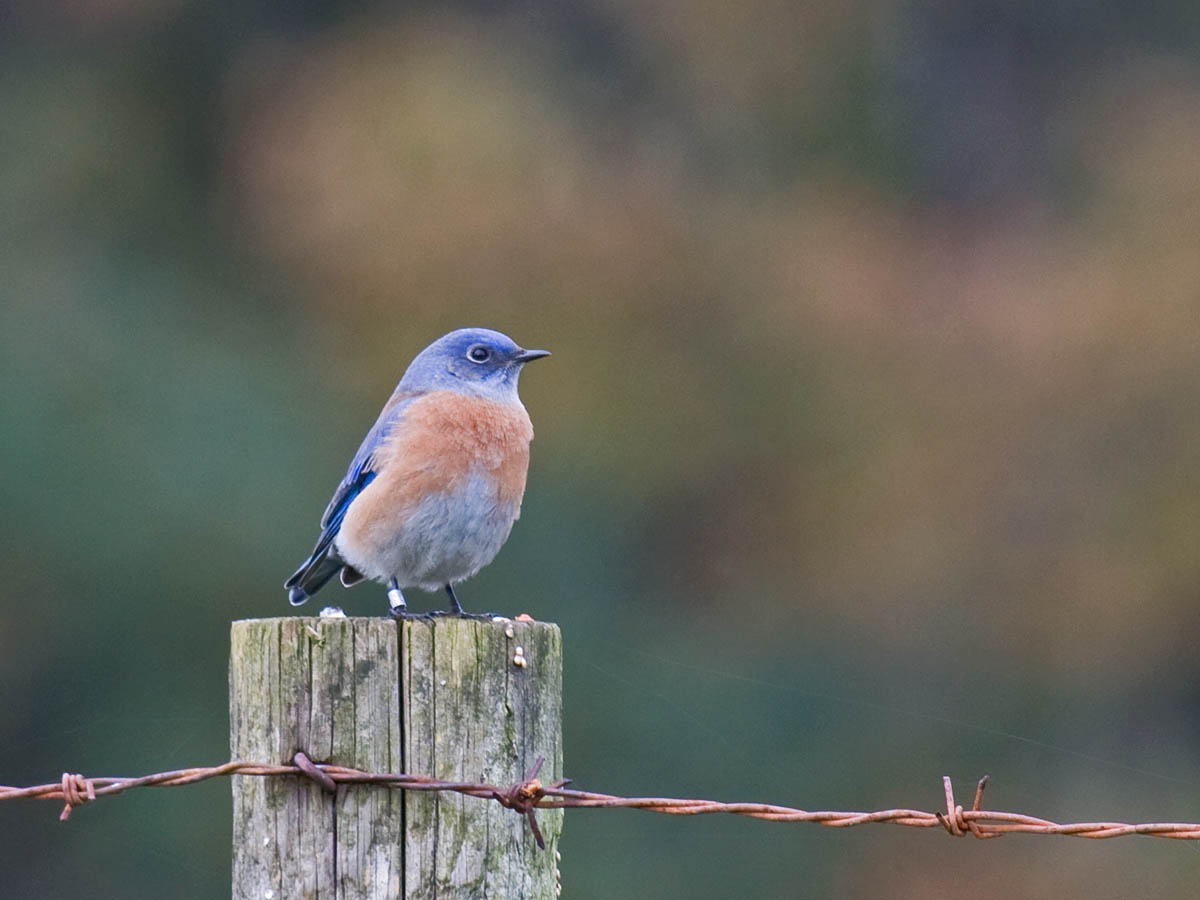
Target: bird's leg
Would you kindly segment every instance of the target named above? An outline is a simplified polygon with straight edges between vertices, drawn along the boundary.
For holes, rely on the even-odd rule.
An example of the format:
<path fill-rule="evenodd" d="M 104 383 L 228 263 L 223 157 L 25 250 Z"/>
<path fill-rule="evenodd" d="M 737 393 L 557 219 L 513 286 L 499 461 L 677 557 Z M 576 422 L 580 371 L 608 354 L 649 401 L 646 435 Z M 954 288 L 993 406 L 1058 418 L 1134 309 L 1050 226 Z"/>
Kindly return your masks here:
<path fill-rule="evenodd" d="M 450 599 L 451 605 L 450 615 L 476 620 L 487 621 L 495 618 L 497 614 L 490 612 L 468 613 L 462 607 L 451 584 L 447 583 L 445 586 L 445 590 Z M 439 615 L 438 612 L 433 615 Z"/>
<path fill-rule="evenodd" d="M 388 587 L 389 615 L 393 618 L 402 618 L 406 612 L 406 603 L 397 580 L 394 576 L 389 582 Z"/>
<path fill-rule="evenodd" d="M 463 616 L 467 615 L 461 605 L 451 584 L 447 583 L 445 586 L 445 590 L 449 597 L 451 605 L 451 614 L 459 616 Z"/>

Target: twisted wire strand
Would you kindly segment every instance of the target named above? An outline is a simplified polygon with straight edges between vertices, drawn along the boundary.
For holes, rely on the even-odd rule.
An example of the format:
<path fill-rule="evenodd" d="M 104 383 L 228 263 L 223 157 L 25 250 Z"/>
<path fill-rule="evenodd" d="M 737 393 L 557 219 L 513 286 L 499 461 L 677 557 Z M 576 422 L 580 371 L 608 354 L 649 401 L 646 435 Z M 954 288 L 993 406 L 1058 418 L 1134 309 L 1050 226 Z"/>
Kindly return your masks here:
<path fill-rule="evenodd" d="M 811 811 L 768 803 L 656 797 L 626 797 L 569 788 L 567 780 L 544 785 L 536 778 L 542 764 L 541 758 L 526 779 L 504 788 L 487 783 L 451 781 L 403 773 L 374 773 L 326 763 L 315 763 L 303 751 L 296 753 L 290 766 L 235 760 L 216 766 L 173 770 L 137 777 L 90 777 L 66 772 L 58 782 L 26 787 L 0 786 L 0 801 L 24 798 L 55 800 L 65 803 L 59 819 L 65 821 L 74 808 L 102 797 L 142 787 L 173 787 L 225 776 L 275 777 L 290 776 L 308 779 L 332 794 L 339 784 L 372 784 L 413 791 L 452 792 L 497 802 L 525 817 L 539 846 L 545 846 L 534 814 L 537 809 L 593 808 L 636 809 L 670 815 L 734 814 L 775 822 L 807 822 L 837 829 L 875 823 L 924 828 L 940 827 L 952 836 L 985 839 L 1016 833 L 1101 839 L 1137 835 L 1184 840 L 1200 840 L 1200 823 L 1160 822 L 1152 823 L 1094 822 L 1060 823 L 1021 813 L 982 809 L 987 776 L 979 781 L 970 809 L 956 803 L 950 777 L 943 777 L 945 811 L 894 809 L 874 811 Z"/>

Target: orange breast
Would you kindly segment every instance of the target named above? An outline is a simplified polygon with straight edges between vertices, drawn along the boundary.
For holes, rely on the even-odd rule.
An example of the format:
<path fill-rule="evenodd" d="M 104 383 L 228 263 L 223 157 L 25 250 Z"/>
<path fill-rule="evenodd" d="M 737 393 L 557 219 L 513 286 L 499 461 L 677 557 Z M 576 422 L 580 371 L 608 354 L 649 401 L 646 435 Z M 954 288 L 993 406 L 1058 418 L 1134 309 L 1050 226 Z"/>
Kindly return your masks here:
<path fill-rule="evenodd" d="M 377 454 L 381 476 L 392 482 L 391 502 L 406 505 L 434 492 L 454 492 L 474 473 L 487 472 L 495 481 L 497 503 L 519 505 L 525 487 L 533 429 L 527 413 L 521 404 L 503 404 L 439 390 L 416 400 L 405 410 L 404 419 Z"/>

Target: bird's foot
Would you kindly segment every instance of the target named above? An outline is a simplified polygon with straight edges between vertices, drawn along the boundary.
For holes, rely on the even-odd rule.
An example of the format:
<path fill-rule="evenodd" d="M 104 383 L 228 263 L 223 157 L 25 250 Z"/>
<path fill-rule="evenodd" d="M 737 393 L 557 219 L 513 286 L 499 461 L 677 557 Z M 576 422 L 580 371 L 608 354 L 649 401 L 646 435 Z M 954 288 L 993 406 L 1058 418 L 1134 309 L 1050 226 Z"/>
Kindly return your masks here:
<path fill-rule="evenodd" d="M 430 621 L 439 613 L 431 612 L 414 612 L 403 609 L 395 610 L 389 611 L 389 617 L 396 621 Z"/>
<path fill-rule="evenodd" d="M 496 613 L 488 611 L 482 612 L 470 613 L 460 610 L 456 615 L 461 618 L 482 621 L 491 621 L 498 618 L 505 618 Z"/>

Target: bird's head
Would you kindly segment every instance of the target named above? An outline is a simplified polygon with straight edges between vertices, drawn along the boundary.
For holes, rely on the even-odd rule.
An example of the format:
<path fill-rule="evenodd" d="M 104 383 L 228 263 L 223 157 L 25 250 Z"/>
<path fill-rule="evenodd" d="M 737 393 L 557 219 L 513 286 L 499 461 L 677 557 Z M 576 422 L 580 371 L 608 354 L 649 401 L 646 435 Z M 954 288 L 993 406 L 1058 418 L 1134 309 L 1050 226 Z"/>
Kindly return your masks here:
<path fill-rule="evenodd" d="M 416 391 L 451 390 L 497 399 L 515 398 L 520 373 L 525 363 L 550 355 L 548 350 L 525 350 L 507 336 L 497 331 L 481 328 L 464 328 L 446 334 L 425 348 L 413 361 L 401 382 L 401 387 Z"/>

